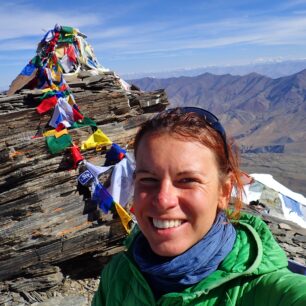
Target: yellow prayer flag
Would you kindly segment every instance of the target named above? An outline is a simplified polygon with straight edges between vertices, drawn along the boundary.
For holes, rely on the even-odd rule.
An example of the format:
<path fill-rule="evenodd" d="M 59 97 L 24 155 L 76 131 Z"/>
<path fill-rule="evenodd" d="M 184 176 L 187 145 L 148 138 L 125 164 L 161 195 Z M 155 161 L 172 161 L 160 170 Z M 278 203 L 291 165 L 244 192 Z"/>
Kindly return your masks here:
<path fill-rule="evenodd" d="M 61 137 L 63 135 L 68 134 L 68 130 L 66 129 L 62 129 L 64 130 L 60 130 L 60 131 L 55 133 L 54 136 L 57 138 Z"/>
<path fill-rule="evenodd" d="M 50 136 L 54 136 L 56 132 L 56 130 L 54 129 L 47 131 L 43 133 L 43 136 L 47 137 Z"/>
<path fill-rule="evenodd" d="M 61 59 L 65 54 L 65 47 L 67 46 L 61 46 L 63 47 L 58 47 L 55 49 L 55 53 L 57 57 Z"/>
<path fill-rule="evenodd" d="M 51 91 L 54 91 L 50 88 L 47 88 L 40 90 L 44 93 Z"/>
<path fill-rule="evenodd" d="M 68 130 L 66 129 L 64 129 L 58 132 L 54 129 L 52 130 L 50 130 L 43 133 L 43 136 L 47 137 L 50 136 L 56 136 L 54 137 L 58 138 L 65 134 L 68 134 Z"/>
<path fill-rule="evenodd" d="M 132 218 L 131 217 L 121 205 L 115 202 L 115 207 L 118 214 L 121 220 L 122 224 L 127 232 L 129 234 L 131 230 L 130 228 L 130 224 L 132 220 Z"/>
<path fill-rule="evenodd" d="M 60 67 L 58 65 L 57 70 L 53 69 L 50 69 L 51 73 L 51 77 L 53 82 L 58 82 L 58 84 L 61 80 L 62 76 L 62 71 Z"/>
<path fill-rule="evenodd" d="M 86 141 L 82 142 L 81 149 L 81 150 L 85 150 L 95 148 L 98 146 L 104 146 L 112 144 L 112 141 L 99 129 L 97 129 Z"/>
<path fill-rule="evenodd" d="M 72 95 L 70 94 L 68 97 L 68 102 L 72 107 L 75 103 L 76 105 L 76 103 Z"/>

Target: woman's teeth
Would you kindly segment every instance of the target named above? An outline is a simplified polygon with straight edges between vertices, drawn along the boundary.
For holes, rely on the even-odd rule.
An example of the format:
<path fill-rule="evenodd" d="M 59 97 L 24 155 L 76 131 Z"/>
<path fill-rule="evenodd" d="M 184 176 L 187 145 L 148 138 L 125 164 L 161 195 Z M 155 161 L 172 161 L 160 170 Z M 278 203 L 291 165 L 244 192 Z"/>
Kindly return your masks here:
<path fill-rule="evenodd" d="M 164 229 L 177 227 L 181 225 L 183 223 L 182 220 L 166 220 L 154 219 L 153 217 L 153 225 L 157 228 Z"/>

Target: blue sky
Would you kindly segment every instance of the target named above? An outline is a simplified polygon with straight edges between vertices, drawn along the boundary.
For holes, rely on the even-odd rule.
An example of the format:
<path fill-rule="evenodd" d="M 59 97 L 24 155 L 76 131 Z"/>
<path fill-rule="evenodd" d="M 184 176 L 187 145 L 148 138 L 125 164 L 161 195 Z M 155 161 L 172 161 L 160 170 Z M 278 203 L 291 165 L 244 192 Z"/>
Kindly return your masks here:
<path fill-rule="evenodd" d="M 0 3 L 0 89 L 6 89 L 10 83 L 35 54 L 36 46 L 46 31 L 53 28 L 56 23 L 75 27 L 88 36 L 88 41 L 93 47 L 97 57 L 102 65 L 122 75 L 130 73 L 152 72 L 217 65 L 218 66 L 243 64 L 280 59 L 284 60 L 306 58 L 306 0 L 277 1 L 271 0 L 231 0 L 187 1 L 147 0 L 109 1 L 99 0 L 83 1 L 75 0 L 29 1 L 13 0 Z"/>

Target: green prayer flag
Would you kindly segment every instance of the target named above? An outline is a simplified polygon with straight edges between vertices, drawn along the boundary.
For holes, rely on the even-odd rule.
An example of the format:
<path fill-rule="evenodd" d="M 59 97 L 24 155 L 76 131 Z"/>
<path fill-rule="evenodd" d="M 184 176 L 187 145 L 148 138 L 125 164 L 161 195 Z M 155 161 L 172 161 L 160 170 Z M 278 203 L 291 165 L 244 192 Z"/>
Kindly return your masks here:
<path fill-rule="evenodd" d="M 37 99 L 40 103 L 43 99 L 49 98 L 58 94 L 59 92 L 60 91 L 54 90 L 51 91 L 48 91 L 46 92 L 41 96 Z M 70 94 L 70 90 L 64 90 L 66 91 L 61 91 L 60 93 L 65 97 L 69 96 Z"/>
<path fill-rule="evenodd" d="M 97 127 L 97 125 L 95 121 L 87 117 L 83 117 L 85 118 L 80 122 L 75 121 L 72 125 L 71 127 L 72 129 L 74 128 L 78 128 L 86 126 Z"/>
<path fill-rule="evenodd" d="M 40 67 L 42 66 L 42 62 L 40 57 L 37 55 L 33 57 L 31 61 L 32 64 L 36 67 Z"/>
<path fill-rule="evenodd" d="M 43 94 L 43 95 L 38 98 L 38 101 L 41 101 L 47 98 L 49 98 L 56 95 L 57 91 L 53 90 L 54 91 L 48 91 Z"/>
<path fill-rule="evenodd" d="M 73 34 L 74 32 L 74 28 L 69 26 L 61 26 L 61 32 L 68 33 L 69 34 Z"/>
<path fill-rule="evenodd" d="M 58 38 L 58 43 L 70 43 L 70 44 L 74 42 L 75 40 L 74 36 L 70 36 L 66 37 L 67 36 L 60 35 L 59 40 Z"/>
<path fill-rule="evenodd" d="M 48 149 L 51 154 L 55 154 L 59 153 L 63 151 L 68 147 L 72 145 L 72 139 L 70 135 L 69 134 L 65 134 L 60 137 L 56 138 L 57 137 L 53 136 L 46 137 L 46 143 L 48 147 Z"/>

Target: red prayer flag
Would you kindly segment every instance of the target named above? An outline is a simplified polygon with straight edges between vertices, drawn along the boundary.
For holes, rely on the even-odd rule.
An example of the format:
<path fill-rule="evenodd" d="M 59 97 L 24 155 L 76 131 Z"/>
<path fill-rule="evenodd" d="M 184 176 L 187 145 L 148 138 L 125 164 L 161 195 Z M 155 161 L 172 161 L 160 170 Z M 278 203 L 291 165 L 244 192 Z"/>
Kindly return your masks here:
<path fill-rule="evenodd" d="M 66 127 L 63 123 L 59 123 L 56 128 L 55 130 L 58 132 L 66 128 Z"/>
<path fill-rule="evenodd" d="M 73 168 L 76 169 L 78 165 L 79 162 L 85 159 L 84 158 L 81 154 L 80 152 L 80 148 L 79 150 L 78 146 L 73 145 L 73 147 L 71 147 L 71 152 L 73 160 Z"/>
<path fill-rule="evenodd" d="M 84 116 L 80 113 L 73 107 L 72 108 L 74 121 L 76 121 L 83 120 L 84 118 Z"/>
<path fill-rule="evenodd" d="M 76 63 L 77 61 L 74 47 L 72 46 L 74 45 L 69 45 L 67 49 L 67 55 L 70 61 Z"/>
<path fill-rule="evenodd" d="M 56 105 L 57 101 L 57 98 L 54 94 L 54 96 L 47 98 L 43 100 L 42 101 L 36 108 L 37 112 L 40 114 L 42 114 L 48 111 Z"/>

